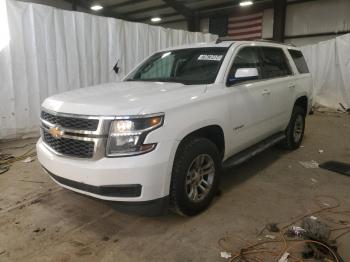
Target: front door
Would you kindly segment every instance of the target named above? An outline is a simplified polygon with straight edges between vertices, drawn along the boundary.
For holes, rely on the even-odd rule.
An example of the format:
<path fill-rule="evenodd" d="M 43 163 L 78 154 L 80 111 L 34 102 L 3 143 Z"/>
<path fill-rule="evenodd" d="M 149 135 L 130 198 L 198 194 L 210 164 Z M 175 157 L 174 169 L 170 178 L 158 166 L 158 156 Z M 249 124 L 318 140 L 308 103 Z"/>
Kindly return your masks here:
<path fill-rule="evenodd" d="M 233 146 L 232 146 L 230 154 L 236 153 L 262 140 L 267 137 L 271 130 L 270 122 L 270 118 L 273 113 L 271 111 L 271 91 L 269 85 L 262 78 L 262 70 L 259 55 L 260 55 L 260 51 L 259 47 L 254 47 L 248 46 L 240 48 L 234 58 L 228 77 L 229 81 L 228 87 L 226 88 L 227 92 L 228 106 L 230 111 L 231 132 L 230 141 Z M 256 79 L 247 79 L 245 80 L 239 79 L 235 82 L 236 71 L 240 68 L 257 68 L 259 75 Z"/>

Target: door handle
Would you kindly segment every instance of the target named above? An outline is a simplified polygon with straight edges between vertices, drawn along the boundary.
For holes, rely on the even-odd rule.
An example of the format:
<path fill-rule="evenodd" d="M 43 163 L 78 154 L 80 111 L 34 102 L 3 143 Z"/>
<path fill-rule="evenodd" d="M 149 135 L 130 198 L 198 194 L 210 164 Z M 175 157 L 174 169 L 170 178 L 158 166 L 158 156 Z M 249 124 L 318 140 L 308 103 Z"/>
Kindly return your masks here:
<path fill-rule="evenodd" d="M 290 84 L 287 86 L 291 89 L 295 89 L 295 84 Z"/>
<path fill-rule="evenodd" d="M 265 89 L 262 93 L 262 95 L 270 95 L 271 91 Z"/>

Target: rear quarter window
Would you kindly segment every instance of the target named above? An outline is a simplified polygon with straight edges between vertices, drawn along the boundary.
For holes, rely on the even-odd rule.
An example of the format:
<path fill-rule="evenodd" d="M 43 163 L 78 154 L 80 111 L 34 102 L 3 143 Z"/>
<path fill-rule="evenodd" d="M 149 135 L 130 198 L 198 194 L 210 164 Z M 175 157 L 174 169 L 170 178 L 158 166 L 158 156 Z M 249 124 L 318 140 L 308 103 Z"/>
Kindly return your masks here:
<path fill-rule="evenodd" d="M 309 73 L 309 70 L 307 64 L 303 55 L 301 51 L 297 50 L 288 50 L 296 66 L 299 73 L 302 74 Z"/>

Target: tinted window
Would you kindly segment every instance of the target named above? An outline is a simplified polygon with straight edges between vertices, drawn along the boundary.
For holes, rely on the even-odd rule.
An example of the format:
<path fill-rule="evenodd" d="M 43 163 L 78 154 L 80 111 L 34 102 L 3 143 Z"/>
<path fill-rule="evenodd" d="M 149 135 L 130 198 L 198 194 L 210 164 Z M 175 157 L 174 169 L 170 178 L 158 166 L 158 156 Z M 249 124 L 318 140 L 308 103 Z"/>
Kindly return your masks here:
<path fill-rule="evenodd" d="M 292 73 L 290 68 L 286 57 L 282 49 L 278 48 L 270 47 L 263 47 L 261 48 L 262 52 L 262 60 L 263 74 L 263 78 L 272 78 L 285 76 L 293 74 Z"/>
<path fill-rule="evenodd" d="M 227 48 L 196 48 L 192 49 L 184 49 L 161 52 L 154 55 L 149 58 L 134 72 L 130 75 L 127 81 L 148 81 L 171 82 L 178 82 L 186 84 L 206 84 L 213 83 L 216 78 L 222 62 L 226 54 Z"/>
<path fill-rule="evenodd" d="M 293 59 L 295 64 L 297 68 L 299 73 L 303 74 L 304 73 L 309 73 L 309 70 L 307 64 L 303 55 L 301 51 L 295 50 L 288 50 Z"/>
<path fill-rule="evenodd" d="M 235 79 L 235 76 L 237 69 L 242 68 L 257 68 L 260 76 L 260 68 L 259 53 L 259 49 L 255 47 L 245 47 L 239 51 L 235 58 L 230 71 L 229 74 L 229 81 L 231 84 L 244 82 L 245 81 L 249 81 L 252 79 Z"/>

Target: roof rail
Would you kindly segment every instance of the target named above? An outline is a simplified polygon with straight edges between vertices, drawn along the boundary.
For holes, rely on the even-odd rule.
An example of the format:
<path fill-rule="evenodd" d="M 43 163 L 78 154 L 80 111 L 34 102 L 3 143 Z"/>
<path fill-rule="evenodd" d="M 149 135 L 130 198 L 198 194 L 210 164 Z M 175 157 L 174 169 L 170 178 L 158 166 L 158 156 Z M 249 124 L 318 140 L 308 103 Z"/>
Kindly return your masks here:
<path fill-rule="evenodd" d="M 291 43 L 286 43 L 272 40 L 268 39 L 254 39 L 253 41 L 261 42 L 272 43 L 278 44 L 291 46 L 295 47 L 295 45 Z"/>
<path fill-rule="evenodd" d="M 285 43 L 272 40 L 266 39 L 255 39 L 250 41 L 254 41 L 261 42 L 272 43 L 284 45 L 287 45 L 295 47 L 295 45 L 291 43 Z M 226 41 L 238 41 L 229 36 L 224 36 L 226 37 L 220 37 L 216 40 L 216 44 Z M 244 41 L 243 39 L 242 41 Z"/>
<path fill-rule="evenodd" d="M 220 37 L 216 40 L 216 44 L 226 41 L 236 41 L 229 36 L 223 36 L 225 37 Z"/>

